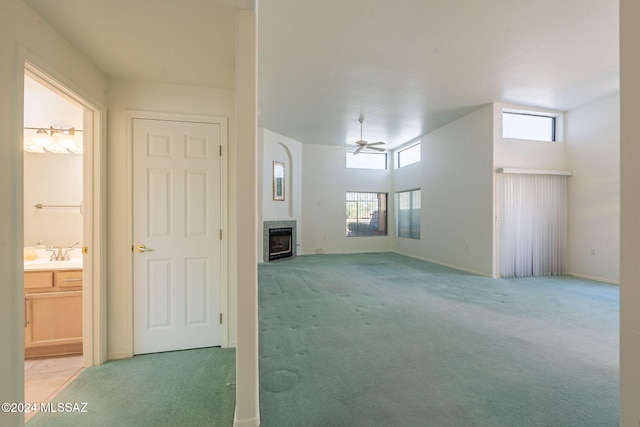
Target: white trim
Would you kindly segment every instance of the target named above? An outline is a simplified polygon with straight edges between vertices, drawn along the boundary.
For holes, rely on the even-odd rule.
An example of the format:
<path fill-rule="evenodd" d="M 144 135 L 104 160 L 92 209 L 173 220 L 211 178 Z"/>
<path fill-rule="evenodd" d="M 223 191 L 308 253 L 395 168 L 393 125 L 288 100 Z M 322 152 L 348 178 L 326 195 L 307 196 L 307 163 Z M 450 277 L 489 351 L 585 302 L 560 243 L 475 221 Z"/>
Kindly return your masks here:
<path fill-rule="evenodd" d="M 555 118 L 562 117 L 563 113 L 556 111 L 539 109 L 535 109 L 530 107 L 516 108 L 518 107 L 502 107 L 502 113 L 515 114 L 531 115 L 545 117 L 550 117 Z"/>
<path fill-rule="evenodd" d="M 259 417 L 255 417 L 247 419 L 239 420 L 236 418 L 236 414 L 234 410 L 234 414 L 233 427 L 256 427 L 260 426 L 260 421 Z"/>
<path fill-rule="evenodd" d="M 380 253 L 391 252 L 395 252 L 391 249 L 387 250 L 364 250 L 342 251 L 338 251 L 306 252 L 298 252 L 297 256 L 326 255 L 338 255 L 357 254 Z M 378 236 L 383 237 L 389 238 L 392 236 Z M 286 259 L 280 261 L 282 262 L 286 262 Z M 373 236 L 362 236 L 365 237 L 375 237 Z M 269 262 L 264 263 L 269 265 Z M 342 236 L 346 238 L 346 236 Z"/>
<path fill-rule="evenodd" d="M 498 168 L 495 173 L 501 173 L 524 174 L 546 174 L 551 175 L 572 176 L 574 172 L 565 170 L 557 170 L 535 169 L 513 168 Z"/>
<path fill-rule="evenodd" d="M 27 49 L 20 45 L 18 65 L 21 69 L 18 77 L 23 81 L 26 72 L 58 94 L 78 105 L 88 112 L 85 116 L 85 151 L 83 157 L 83 171 L 85 209 L 83 231 L 84 246 L 89 247 L 89 253 L 83 257 L 83 276 L 85 285 L 83 289 L 83 358 L 85 367 L 99 365 L 107 361 L 106 278 L 106 218 L 106 179 L 105 170 L 106 158 L 104 141 L 106 141 L 106 107 L 97 101 L 72 82 L 67 79 Z M 18 105 L 24 116 L 24 105 L 22 100 Z"/>
<path fill-rule="evenodd" d="M 599 282 L 614 285 L 620 285 L 620 281 L 619 280 L 615 280 L 598 277 L 580 274 L 577 273 L 567 272 L 567 276 L 570 276 L 582 279 Z"/>
<path fill-rule="evenodd" d="M 490 278 L 496 278 L 490 274 L 462 267 L 432 259 L 408 254 L 395 250 L 391 252 L 401 255 L 420 260 L 436 264 L 457 270 L 463 271 L 469 273 L 479 276 Z"/>
<path fill-rule="evenodd" d="M 220 126 L 222 153 L 220 162 L 221 168 L 220 185 L 221 205 L 220 217 L 223 236 L 221 244 L 220 275 L 220 308 L 223 319 L 221 327 L 221 347 L 226 348 L 230 347 L 229 338 L 229 312 L 228 253 L 229 246 L 228 205 L 228 118 L 221 116 L 199 115 L 157 112 L 137 110 L 125 110 L 125 127 L 126 131 L 125 144 L 125 168 L 128 172 L 125 177 L 125 199 L 129 204 L 126 214 L 126 226 L 127 234 L 125 241 L 133 243 L 133 193 L 132 189 L 133 181 L 133 120 L 140 119 L 216 124 Z M 130 346 L 125 353 L 119 353 L 117 356 L 132 357 L 134 341 L 133 330 L 133 259 L 131 258 L 126 264 L 125 274 L 128 279 L 128 287 L 127 300 L 122 302 L 126 307 L 127 317 L 124 322 L 126 331 L 125 342 Z"/>

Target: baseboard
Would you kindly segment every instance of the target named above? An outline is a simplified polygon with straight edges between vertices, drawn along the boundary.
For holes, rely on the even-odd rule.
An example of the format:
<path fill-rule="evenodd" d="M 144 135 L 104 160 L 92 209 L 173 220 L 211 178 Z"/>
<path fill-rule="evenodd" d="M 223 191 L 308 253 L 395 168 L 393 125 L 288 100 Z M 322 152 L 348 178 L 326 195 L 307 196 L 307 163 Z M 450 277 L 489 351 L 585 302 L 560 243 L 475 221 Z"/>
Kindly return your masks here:
<path fill-rule="evenodd" d="M 125 352 L 116 352 L 114 353 L 108 353 L 107 356 L 107 361 L 115 360 L 126 359 L 133 357 L 134 356 Z"/>
<path fill-rule="evenodd" d="M 321 252 L 298 252 L 298 256 L 322 255 L 341 255 L 351 254 L 374 253 L 381 253 L 394 252 L 391 250 L 377 250 L 365 251 L 359 250 L 361 251 L 351 251 Z"/>
<path fill-rule="evenodd" d="M 569 272 L 568 271 L 567 275 L 578 278 L 588 280 L 600 282 L 615 285 L 620 285 L 620 281 L 619 280 L 615 280 L 607 279 L 599 277 L 592 276 Z"/>
<path fill-rule="evenodd" d="M 255 417 L 247 419 L 239 420 L 237 419 L 237 415 L 234 409 L 234 418 L 233 427 L 259 427 L 260 425 L 260 419 L 259 415 Z"/>
<path fill-rule="evenodd" d="M 446 263 L 436 260 L 404 253 L 397 251 L 391 251 L 394 253 L 416 259 L 423 261 L 428 262 L 435 264 L 462 271 L 483 277 L 494 278 L 491 274 L 489 274 L 471 269 L 466 268 L 451 264 Z"/>

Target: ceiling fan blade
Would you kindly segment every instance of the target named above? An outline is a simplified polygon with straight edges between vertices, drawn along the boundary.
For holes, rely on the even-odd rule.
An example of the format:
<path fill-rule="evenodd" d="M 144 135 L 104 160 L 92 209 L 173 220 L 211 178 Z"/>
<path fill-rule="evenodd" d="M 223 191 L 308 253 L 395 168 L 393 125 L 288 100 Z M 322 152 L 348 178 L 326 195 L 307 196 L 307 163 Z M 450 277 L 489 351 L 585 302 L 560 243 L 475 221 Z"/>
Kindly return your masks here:
<path fill-rule="evenodd" d="M 353 154 L 354 155 L 358 154 L 364 147 L 365 146 L 359 146 L 355 151 Z"/>
<path fill-rule="evenodd" d="M 380 141 L 378 142 L 369 143 L 366 145 L 370 146 L 381 145 L 385 145 L 385 142 Z"/>
<path fill-rule="evenodd" d="M 366 148 L 373 150 L 382 152 L 386 150 L 383 148 L 378 147 L 374 147 L 370 146 L 370 143 Z"/>

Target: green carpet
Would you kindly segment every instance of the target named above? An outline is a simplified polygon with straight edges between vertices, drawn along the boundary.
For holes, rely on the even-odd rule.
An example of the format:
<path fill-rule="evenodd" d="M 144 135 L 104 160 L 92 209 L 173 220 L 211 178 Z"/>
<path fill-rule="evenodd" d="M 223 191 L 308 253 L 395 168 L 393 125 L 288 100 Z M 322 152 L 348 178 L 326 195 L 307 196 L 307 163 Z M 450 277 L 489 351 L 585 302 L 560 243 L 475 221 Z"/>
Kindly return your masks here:
<path fill-rule="evenodd" d="M 566 277 L 495 280 L 477 276 L 395 254 L 315 255 L 259 266 L 259 308 L 260 328 L 261 418 L 263 427 L 396 426 L 519 426 L 618 426 L 618 361 L 619 289 L 615 286 Z"/>
<path fill-rule="evenodd" d="M 82 374 L 58 395 L 54 402 L 86 403 L 87 413 L 39 413 L 28 422 L 27 426 L 130 426 L 135 427 L 154 426 L 232 426 L 235 402 L 235 387 L 225 384 L 235 382 L 235 349 L 206 348 L 202 349 L 143 355 L 128 359 L 109 362 L 103 365 L 86 369 Z"/>

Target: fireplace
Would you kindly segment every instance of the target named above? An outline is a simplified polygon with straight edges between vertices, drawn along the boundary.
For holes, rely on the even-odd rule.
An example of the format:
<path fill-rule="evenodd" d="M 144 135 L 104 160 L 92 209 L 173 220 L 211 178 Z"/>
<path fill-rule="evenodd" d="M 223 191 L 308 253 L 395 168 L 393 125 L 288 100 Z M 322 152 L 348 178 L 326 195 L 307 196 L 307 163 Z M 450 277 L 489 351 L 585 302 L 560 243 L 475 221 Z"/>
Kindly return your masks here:
<path fill-rule="evenodd" d="M 269 261 L 282 258 L 290 257 L 293 255 L 292 240 L 293 229 L 290 227 L 283 227 L 279 228 L 273 228 L 269 229 L 269 234 L 268 257 Z"/>
<path fill-rule="evenodd" d="M 296 220 L 288 220 L 272 220 L 263 222 L 263 247 L 262 256 L 264 262 L 268 262 L 284 258 L 292 259 L 297 256 L 297 243 Z"/>

